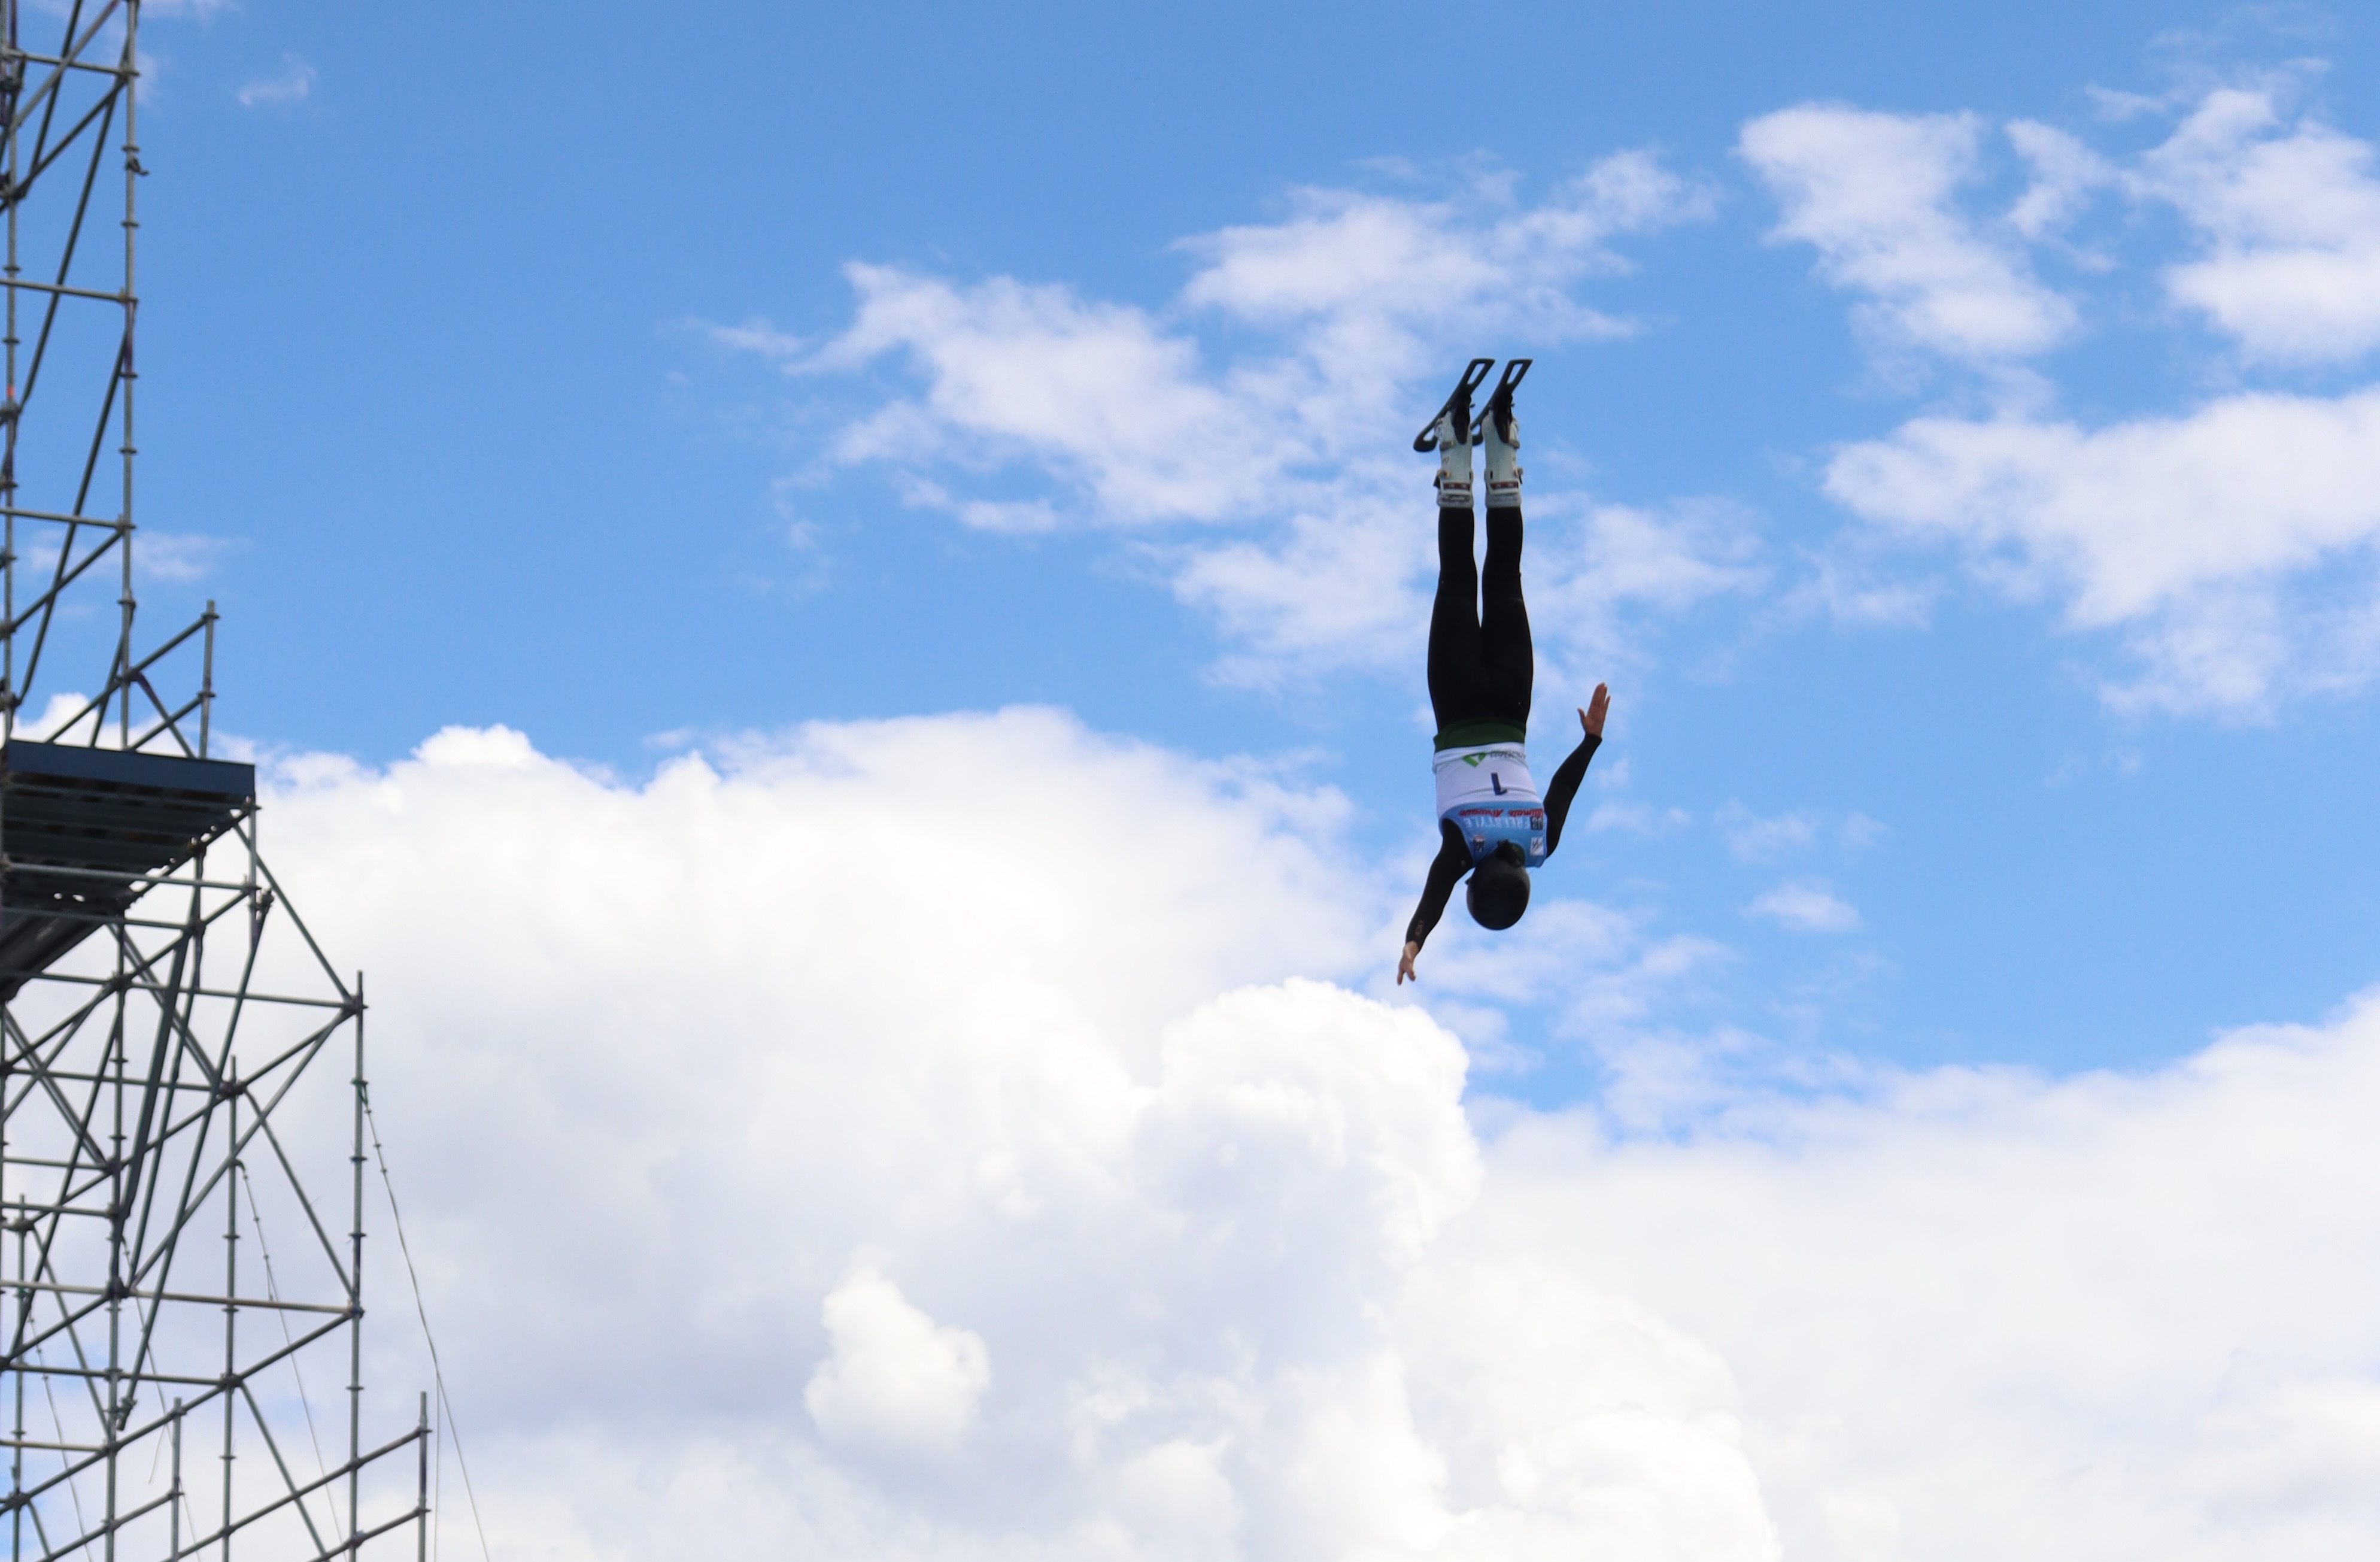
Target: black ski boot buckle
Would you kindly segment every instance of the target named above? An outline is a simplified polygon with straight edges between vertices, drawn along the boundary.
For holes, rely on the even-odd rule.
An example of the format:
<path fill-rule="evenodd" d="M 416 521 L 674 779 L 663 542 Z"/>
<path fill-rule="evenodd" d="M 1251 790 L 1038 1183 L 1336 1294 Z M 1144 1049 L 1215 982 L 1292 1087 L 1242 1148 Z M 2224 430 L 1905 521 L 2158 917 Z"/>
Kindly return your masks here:
<path fill-rule="evenodd" d="M 1475 445 L 1480 442 L 1488 418 L 1500 415 L 1500 434 L 1509 434 L 1513 394 L 1533 364 L 1534 359 L 1517 358 L 1507 361 L 1504 372 L 1472 427 L 1471 439 Z"/>
<path fill-rule="evenodd" d="M 1471 360 L 1458 385 L 1415 439 L 1413 449 L 1424 453 L 1438 449 L 1439 442 L 1435 432 L 1441 418 L 1451 416 L 1455 427 L 1462 428 L 1472 423 L 1471 408 L 1474 395 L 1494 366 L 1496 360 L 1488 357 Z"/>

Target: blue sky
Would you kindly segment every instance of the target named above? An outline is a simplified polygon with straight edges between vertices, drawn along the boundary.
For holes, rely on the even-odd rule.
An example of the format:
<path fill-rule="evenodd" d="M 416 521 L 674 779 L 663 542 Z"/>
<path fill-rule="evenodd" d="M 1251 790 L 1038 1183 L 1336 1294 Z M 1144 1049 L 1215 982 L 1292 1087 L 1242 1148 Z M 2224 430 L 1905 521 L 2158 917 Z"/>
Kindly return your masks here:
<path fill-rule="evenodd" d="M 140 516 L 145 625 L 221 602 L 218 724 L 273 760 L 265 846 L 336 959 L 370 969 L 380 1101 L 499 1538 L 557 1555 L 1843 1557 L 2365 1556 L 2380 1525 L 2374 1193 L 2380 628 L 2380 115 L 2371 18 L 2325 6 L 1031 7 L 382 9 L 152 0 L 144 21 Z M 1388 980 L 1432 839 L 1423 666 L 1431 467 L 1406 442 L 1468 356 L 1535 356 L 1524 400 L 1539 754 L 1557 758 L 1595 681 L 1614 686 L 1612 733 L 1522 928 L 1494 941 L 1452 917 L 1402 994 Z"/>
<path fill-rule="evenodd" d="M 1619 799 L 1688 824 L 1579 837 L 1546 888 L 1626 906 L 1650 931 L 1719 946 L 1646 1019 L 1673 1032 L 1734 1029 L 1790 1053 L 2124 1066 L 2189 1051 L 2219 1025 L 2318 1013 L 2373 976 L 2373 728 L 2363 689 L 2123 711 L 2101 691 L 2131 676 L 2120 633 L 2068 630 L 2057 585 L 2010 600 L 1944 548 L 1880 548 L 1822 485 L 1829 453 L 1921 414 L 1985 409 L 1998 372 L 1856 327 L 1859 290 L 1829 285 L 1736 143 L 1747 121 L 1806 102 L 1978 119 L 1978 149 L 1955 208 L 1986 220 L 2021 198 L 2028 173 L 1995 120 L 2061 126 L 2113 161 L 2155 146 L 2216 82 L 2270 83 L 2289 122 L 2380 132 L 2354 85 L 2372 30 L 2349 12 L 1936 7 L 1530 13 L 1451 21 L 1436 7 L 1215 11 L 1164 20 L 1066 6 L 999 19 L 917 6 L 830 21 L 759 6 L 660 35 L 627 12 L 445 23 L 258 6 L 155 23 L 145 259 L 145 511 L 153 529 L 223 539 L 201 584 L 225 601 L 226 723 L 268 743 L 393 758 L 449 722 L 510 722 L 549 750 L 638 773 L 658 735 L 1038 702 L 1199 755 L 1287 755 L 1355 801 L 1349 848 L 1384 860 L 1428 834 L 1414 656 L 1285 665 L 1270 689 L 1215 677 L 1245 641 L 1165 588 L 1170 526 L 1105 527 L 1077 482 L 1004 450 L 952 451 L 945 489 L 1074 504 L 1074 521 L 1040 536 L 1002 536 L 907 504 L 880 469 L 827 462 L 840 426 L 914 387 L 914 366 L 884 356 L 854 373 L 783 373 L 851 323 L 850 261 L 972 288 L 998 277 L 1149 312 L 1216 358 L 1265 335 L 1182 307 L 1195 236 L 1282 220 L 1305 189 L 1525 211 L 1606 156 L 1646 149 L 1700 210 L 1617 239 L 1572 292 L 1626 334 L 1438 330 L 1434 360 L 1529 351 L 1533 488 L 1657 512 L 1702 504 L 1748 583 L 1617 628 L 1604 649 L 1621 715 L 1601 767 L 1626 762 Z M 2181 412 L 2235 386 L 2334 393 L 2360 383 L 2362 357 L 2262 363 L 2163 294 L 2157 274 L 2195 247 L 2173 209 L 2102 191 L 2029 264 L 2041 285 L 2081 301 L 2073 329 L 2023 360 L 2050 412 L 2094 424 Z M 1924 598 L 1904 622 L 1862 625 L 1805 607 L 1823 558 Z M 1860 916 L 1850 934 L 1765 927 L 1743 908 L 1787 881 L 1825 885 Z M 1593 1087 L 1583 1036 L 1523 1017 L 1545 1064 L 1508 1085 L 1547 1101 Z M 1719 812 L 1804 821 L 1810 846 L 1730 853 Z M 715 328 L 752 323 L 801 343 L 777 358 L 722 348 Z M 1409 422 L 1437 396 L 1442 368 L 1384 388 Z M 1278 516 L 1202 516 L 1197 534 L 1264 539 Z M 2353 592 L 2366 577 L 2350 549 L 2315 570 Z M 1839 837 L 1853 814 L 1881 827 L 1856 851 Z M 1247 460 L 1222 442 L 1184 462 Z"/>
<path fill-rule="evenodd" d="M 1197 236 L 1283 221 L 1306 189 L 1510 213 L 1536 207 L 1604 157 L 1645 150 L 1694 210 L 1621 237 L 1564 287 L 1626 332 L 1604 337 L 1514 322 L 1426 332 L 1431 372 L 1393 375 L 1383 395 L 1414 422 L 1466 352 L 1531 353 L 1532 490 L 1673 516 L 1699 505 L 1749 584 L 1632 616 L 1603 647 L 1621 714 L 1600 768 L 1627 762 L 1620 800 L 1687 824 L 1579 838 L 1545 888 L 1627 906 L 1654 933 L 1721 946 L 1653 1019 L 1681 1032 L 1731 1027 L 1787 1051 L 2084 1067 L 2170 1057 L 2228 1023 L 2315 1014 L 2370 979 L 2376 836 L 2362 801 L 2375 747 L 2360 673 L 2338 689 L 2126 710 L 2102 691 L 2134 677 L 2120 628 L 2071 629 L 2058 584 L 1998 591 L 1948 546 L 1878 544 L 1823 486 L 1830 453 L 1925 414 L 1987 409 L 2009 363 L 2037 378 L 2045 411 L 2093 424 L 2184 412 L 2233 387 L 2335 394 L 2362 384 L 2361 355 L 2262 361 L 2163 291 L 2161 270 L 2204 247 L 2171 204 L 2102 189 L 2021 263 L 2077 315 L 2046 348 L 1986 362 L 1860 329 L 1860 288 L 1829 285 L 1812 245 L 1779 238 L 1779 201 L 1737 145 L 1748 121 L 1813 101 L 1910 116 L 1974 114 L 1977 144 L 1953 202 L 1999 248 L 2028 169 L 1998 122 L 2060 127 L 2116 164 L 2155 146 L 2218 82 L 2270 90 L 2284 121 L 2380 132 L 2355 85 L 2372 29 L 2350 11 L 2004 7 L 1665 8 L 1658 18 L 1550 8 L 1451 22 L 1438 7 L 1202 11 L 1166 18 L 1057 6 L 1005 17 L 899 6 L 832 21 L 760 7 L 657 31 L 625 11 L 438 23 L 255 5 L 153 22 L 146 225 L 144 510 L 153 530 L 222 539 L 201 582 L 225 604 L 226 722 L 269 744 L 394 757 L 446 723 L 511 722 L 550 750 L 639 772 L 659 736 L 1037 702 L 1069 707 L 1096 727 L 1210 755 L 1290 756 L 1356 804 L 1349 848 L 1382 860 L 1427 836 L 1415 656 L 1286 659 L 1272 688 L 1216 674 L 1261 648 L 1170 591 L 1160 550 L 1202 535 L 1264 540 L 1281 518 L 1257 510 L 1113 528 L 1071 473 L 985 443 L 935 480 L 963 497 L 1060 498 L 1073 519 L 1043 535 L 1002 535 L 907 503 L 881 469 L 831 461 L 838 430 L 917 384 L 898 353 L 844 373 L 784 372 L 852 323 L 851 262 L 972 289 L 999 277 L 1147 312 L 1215 360 L 1266 348 L 1266 327 L 1184 306 Z M 1824 558 L 1924 599 L 1900 623 L 1852 623 L 1806 605 Z M 1767 926 L 1742 909 L 1786 882 L 1824 884 L 1860 918 L 1847 934 Z M 1544 1100 L 1592 1088 L 1578 1036 L 1522 1018 L 1545 1063 L 1510 1086 Z M 1808 822 L 1813 841 L 1741 860 L 1716 822 L 1723 811 Z M 800 344 L 774 356 L 723 348 L 715 328 L 759 323 Z M 2306 583 L 2363 590 L 2362 555 L 2320 559 Z M 1880 825 L 1857 850 L 1837 838 L 1853 814 Z"/>

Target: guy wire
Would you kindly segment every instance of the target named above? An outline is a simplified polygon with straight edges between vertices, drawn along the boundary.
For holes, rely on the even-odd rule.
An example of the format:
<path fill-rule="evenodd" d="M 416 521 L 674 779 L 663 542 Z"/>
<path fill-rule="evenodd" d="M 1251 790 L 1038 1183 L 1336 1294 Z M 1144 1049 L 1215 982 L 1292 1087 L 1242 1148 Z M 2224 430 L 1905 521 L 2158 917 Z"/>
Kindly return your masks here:
<path fill-rule="evenodd" d="M 428 1318 L 419 1278 L 404 1230 L 402 1218 L 368 1092 L 359 1082 L 358 1089 L 377 1159 L 424 1336 L 431 1359 L 434 1383 L 447 1429 L 453 1436 L 460 1469 L 485 1562 L 492 1561 L 468 1470 L 459 1429 L 447 1392 L 437 1348 Z"/>

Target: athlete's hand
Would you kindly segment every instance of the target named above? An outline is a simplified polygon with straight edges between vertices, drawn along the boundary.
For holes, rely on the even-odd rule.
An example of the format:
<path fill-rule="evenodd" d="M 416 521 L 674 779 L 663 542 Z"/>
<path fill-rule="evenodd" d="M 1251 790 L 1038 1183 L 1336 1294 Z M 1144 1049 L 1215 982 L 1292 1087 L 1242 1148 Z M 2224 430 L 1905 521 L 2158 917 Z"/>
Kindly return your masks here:
<path fill-rule="evenodd" d="M 1415 963 L 1421 947 L 1420 944 L 1409 942 L 1403 946 L 1398 970 L 1397 985 L 1402 986 L 1405 981 L 1412 980 L 1417 982 L 1418 978 L 1415 969 Z"/>
<path fill-rule="evenodd" d="M 1603 732 L 1609 704 L 1609 685 L 1599 683 L 1594 692 L 1588 707 L 1578 712 L 1583 728 L 1587 735 L 1600 737 Z"/>

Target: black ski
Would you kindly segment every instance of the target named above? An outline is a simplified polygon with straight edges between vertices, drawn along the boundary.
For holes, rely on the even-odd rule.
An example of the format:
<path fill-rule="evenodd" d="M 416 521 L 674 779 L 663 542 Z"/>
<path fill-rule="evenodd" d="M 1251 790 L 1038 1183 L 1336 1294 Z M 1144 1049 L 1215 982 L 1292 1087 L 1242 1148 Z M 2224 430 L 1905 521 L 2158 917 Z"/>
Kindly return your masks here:
<path fill-rule="evenodd" d="M 1481 440 L 1487 420 L 1491 416 L 1500 416 L 1500 433 L 1510 434 L 1512 395 L 1533 364 L 1533 359 L 1520 358 L 1508 360 L 1504 371 L 1472 428 L 1472 441 L 1475 445 Z"/>
<path fill-rule="evenodd" d="M 1458 385 L 1413 442 L 1415 452 L 1429 452 L 1439 447 L 1434 432 L 1440 417 L 1452 414 L 1457 427 L 1469 424 L 1474 395 L 1494 366 L 1495 360 L 1488 357 L 1471 360 Z"/>

